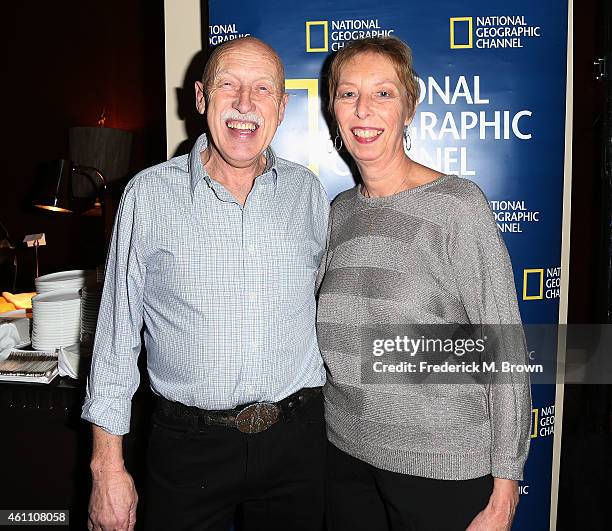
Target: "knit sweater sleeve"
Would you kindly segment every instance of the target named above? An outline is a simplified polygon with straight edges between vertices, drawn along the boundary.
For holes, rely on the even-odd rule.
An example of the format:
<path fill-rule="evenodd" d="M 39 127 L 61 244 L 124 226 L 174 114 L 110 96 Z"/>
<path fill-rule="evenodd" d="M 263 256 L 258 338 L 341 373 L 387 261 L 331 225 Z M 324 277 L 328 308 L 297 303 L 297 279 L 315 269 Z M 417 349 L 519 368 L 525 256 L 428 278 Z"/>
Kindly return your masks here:
<path fill-rule="evenodd" d="M 502 360 L 512 364 L 528 364 L 526 341 L 522 329 L 511 262 L 505 245 L 497 229 L 494 217 L 483 193 L 475 184 L 465 180 L 466 186 L 449 220 L 449 254 L 458 291 L 471 323 L 478 325 L 492 325 L 498 340 L 494 360 L 499 371 Z M 491 468 L 493 477 L 519 480 L 523 479 L 523 468 L 529 451 L 531 414 L 531 392 L 528 372 L 508 372 L 500 375 L 495 374 L 488 386 L 488 406 L 491 423 Z"/>

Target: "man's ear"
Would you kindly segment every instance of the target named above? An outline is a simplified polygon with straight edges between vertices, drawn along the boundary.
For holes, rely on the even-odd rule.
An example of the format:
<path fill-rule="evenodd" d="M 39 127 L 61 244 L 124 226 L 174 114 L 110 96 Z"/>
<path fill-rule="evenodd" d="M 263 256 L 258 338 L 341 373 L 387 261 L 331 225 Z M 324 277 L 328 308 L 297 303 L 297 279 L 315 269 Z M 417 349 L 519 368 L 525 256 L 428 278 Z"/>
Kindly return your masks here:
<path fill-rule="evenodd" d="M 288 101 L 289 95 L 285 92 L 282 96 L 280 101 L 278 113 L 278 125 L 280 125 L 284 119 L 284 115 L 285 111 Z"/>
<path fill-rule="evenodd" d="M 200 81 L 195 81 L 195 90 L 196 108 L 199 113 L 203 115 L 205 111 L 206 105 L 206 100 L 203 85 Z"/>

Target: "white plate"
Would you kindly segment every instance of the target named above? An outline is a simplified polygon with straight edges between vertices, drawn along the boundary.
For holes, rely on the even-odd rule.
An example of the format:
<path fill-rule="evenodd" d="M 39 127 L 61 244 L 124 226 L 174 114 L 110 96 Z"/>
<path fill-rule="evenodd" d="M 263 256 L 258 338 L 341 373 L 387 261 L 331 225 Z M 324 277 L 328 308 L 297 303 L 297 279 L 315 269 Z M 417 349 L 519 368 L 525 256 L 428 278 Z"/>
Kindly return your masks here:
<path fill-rule="evenodd" d="M 60 302 L 76 300 L 80 300 L 80 295 L 77 291 L 70 289 L 63 289 L 61 290 L 56 290 L 52 292 L 37 295 L 32 298 L 33 304 L 53 302 Z"/>
<path fill-rule="evenodd" d="M 46 341 L 57 341 L 62 340 L 66 337 L 70 337 L 74 335 L 74 333 L 60 333 L 54 334 L 40 333 L 34 334 L 33 332 L 32 337 L 32 341 L 39 341 L 37 342 Z"/>
<path fill-rule="evenodd" d="M 69 310 L 80 309 L 81 305 L 79 300 L 77 299 L 70 301 L 44 302 L 37 302 L 33 304 L 33 308 L 37 308 L 42 311 L 51 311 L 52 309 L 63 310 Z M 44 293 L 38 296 L 44 296 L 59 293 L 56 291 L 52 291 L 54 292 Z"/>
<path fill-rule="evenodd" d="M 35 319 L 38 317 L 42 318 L 62 316 L 67 316 L 78 315 L 81 313 L 79 305 L 65 306 L 61 306 L 53 304 L 47 305 L 37 305 L 33 307 L 33 315 Z"/>
<path fill-rule="evenodd" d="M 74 294 L 76 297 L 70 300 L 59 301 L 47 301 L 43 300 L 34 302 L 32 307 L 37 306 L 41 308 L 47 307 L 47 309 L 52 307 L 63 308 L 67 308 L 80 307 L 81 305 L 80 299 L 78 296 L 78 291 L 74 290 L 54 290 L 54 291 L 43 293 L 36 296 L 39 297 L 49 297 L 53 295 L 56 295 L 61 292 Z"/>
<path fill-rule="evenodd" d="M 44 275 L 40 276 L 35 279 L 35 282 L 41 282 L 75 279 L 73 278 L 91 277 L 96 278 L 96 270 L 68 270 Z"/>
<path fill-rule="evenodd" d="M 69 321 L 61 321 L 53 322 L 49 321 L 41 322 L 35 322 L 32 330 L 47 330 L 51 331 L 56 330 L 68 329 L 72 328 L 80 323 L 80 319 L 76 318 Z"/>
<path fill-rule="evenodd" d="M 61 322 L 78 320 L 80 317 L 80 312 L 57 312 L 55 315 L 51 314 L 45 314 L 33 312 L 33 320 L 35 324 L 53 323 L 56 325 Z"/>
<path fill-rule="evenodd" d="M 31 332 L 33 337 L 62 337 L 67 334 L 72 334 L 79 330 L 80 326 L 77 325 L 73 327 L 60 329 L 59 328 L 53 329 L 35 329 Z"/>
<path fill-rule="evenodd" d="M 39 286 L 47 287 L 51 286 L 72 285 L 82 285 L 86 284 L 88 277 L 77 277 L 73 278 L 68 278 L 61 280 L 36 281 L 35 284 Z"/>
<path fill-rule="evenodd" d="M 56 290 L 63 289 L 67 289 L 80 290 L 84 285 L 84 281 L 78 281 L 74 282 L 65 282 L 49 284 L 36 284 L 36 291 L 39 293 L 43 293 Z"/>
<path fill-rule="evenodd" d="M 80 319 L 80 314 L 77 312 L 73 314 L 64 314 L 43 316 L 34 314 L 34 326 L 47 325 L 59 326 L 62 323 L 67 323 L 78 322 Z"/>
<path fill-rule="evenodd" d="M 41 332 L 37 332 L 32 334 L 32 340 L 42 340 L 46 339 L 51 340 L 55 340 L 62 339 L 68 337 L 72 337 L 79 334 L 80 329 L 78 328 L 74 330 L 67 330 L 59 332 L 53 333 Z"/>
<path fill-rule="evenodd" d="M 54 311 L 57 312 L 66 312 L 81 311 L 81 306 L 80 301 L 76 300 L 71 302 L 66 301 L 65 303 L 55 302 L 38 302 L 33 305 L 33 310 L 38 310 L 40 314 L 47 313 Z M 49 294 L 53 294 L 58 292 L 49 292 Z"/>
<path fill-rule="evenodd" d="M 75 342 L 79 340 L 80 334 L 74 334 L 61 337 L 32 337 L 32 343 L 37 345 L 42 344 L 61 345 L 70 344 Z"/>
<path fill-rule="evenodd" d="M 33 314 L 34 318 L 33 321 L 35 326 L 45 325 L 50 326 L 61 326 L 62 323 L 67 322 L 71 323 L 80 320 L 80 315 L 77 311 L 76 313 L 66 314 L 61 313 L 58 315 L 51 315 Z"/>
<path fill-rule="evenodd" d="M 43 330 L 32 330 L 32 338 L 38 338 L 39 340 L 42 338 L 59 338 L 67 336 L 65 335 L 70 335 L 75 333 L 75 329 L 71 328 L 69 329 L 65 329 Z"/>

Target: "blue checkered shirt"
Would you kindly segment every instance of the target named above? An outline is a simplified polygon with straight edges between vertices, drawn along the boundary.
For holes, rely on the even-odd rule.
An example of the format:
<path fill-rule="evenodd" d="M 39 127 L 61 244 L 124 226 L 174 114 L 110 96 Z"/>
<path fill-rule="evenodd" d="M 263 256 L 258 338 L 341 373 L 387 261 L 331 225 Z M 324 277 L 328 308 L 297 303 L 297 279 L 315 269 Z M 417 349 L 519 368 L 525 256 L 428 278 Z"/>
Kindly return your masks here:
<path fill-rule="evenodd" d="M 302 166 L 277 158 L 270 147 L 266 153 L 267 167 L 256 180 L 243 208 L 223 186 L 208 176 L 199 156 L 208 144 L 203 134 L 188 155 L 177 157 L 140 173 L 129 182 L 120 204 L 106 266 L 106 276 L 82 417 L 115 435 L 129 432 L 131 399 L 139 384 L 137 361 L 141 348 L 141 331 L 143 324 L 149 377 L 154 392 L 170 400 L 205 409 L 226 409 L 257 401 L 276 402 L 302 388 L 322 386 L 326 379 L 315 333 L 315 279 L 325 245 L 329 206 L 326 194 L 318 178 Z"/>

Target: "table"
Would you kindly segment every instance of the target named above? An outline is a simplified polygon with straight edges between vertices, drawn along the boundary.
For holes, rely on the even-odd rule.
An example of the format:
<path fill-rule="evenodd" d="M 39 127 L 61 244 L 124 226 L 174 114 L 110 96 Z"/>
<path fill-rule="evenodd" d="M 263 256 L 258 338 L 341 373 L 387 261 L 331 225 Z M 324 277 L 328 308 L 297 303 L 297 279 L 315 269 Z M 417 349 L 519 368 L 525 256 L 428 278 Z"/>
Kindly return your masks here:
<path fill-rule="evenodd" d="M 80 419 L 81 406 L 85 391 L 84 381 L 58 377 L 48 384 L 0 382 L 0 453 L 3 471 L 0 489 L 0 509 L 70 509 L 70 529 L 86 530 L 88 498 L 91 486 L 89 467 L 91 448 L 90 424 Z M 142 490 L 149 425 L 152 401 L 145 370 L 142 379 L 141 387 L 134 397 L 133 404 L 131 433 L 124 438 L 124 452 L 126 465 L 133 476 L 138 489 Z M 39 526 L 31 529 L 43 529 Z"/>

